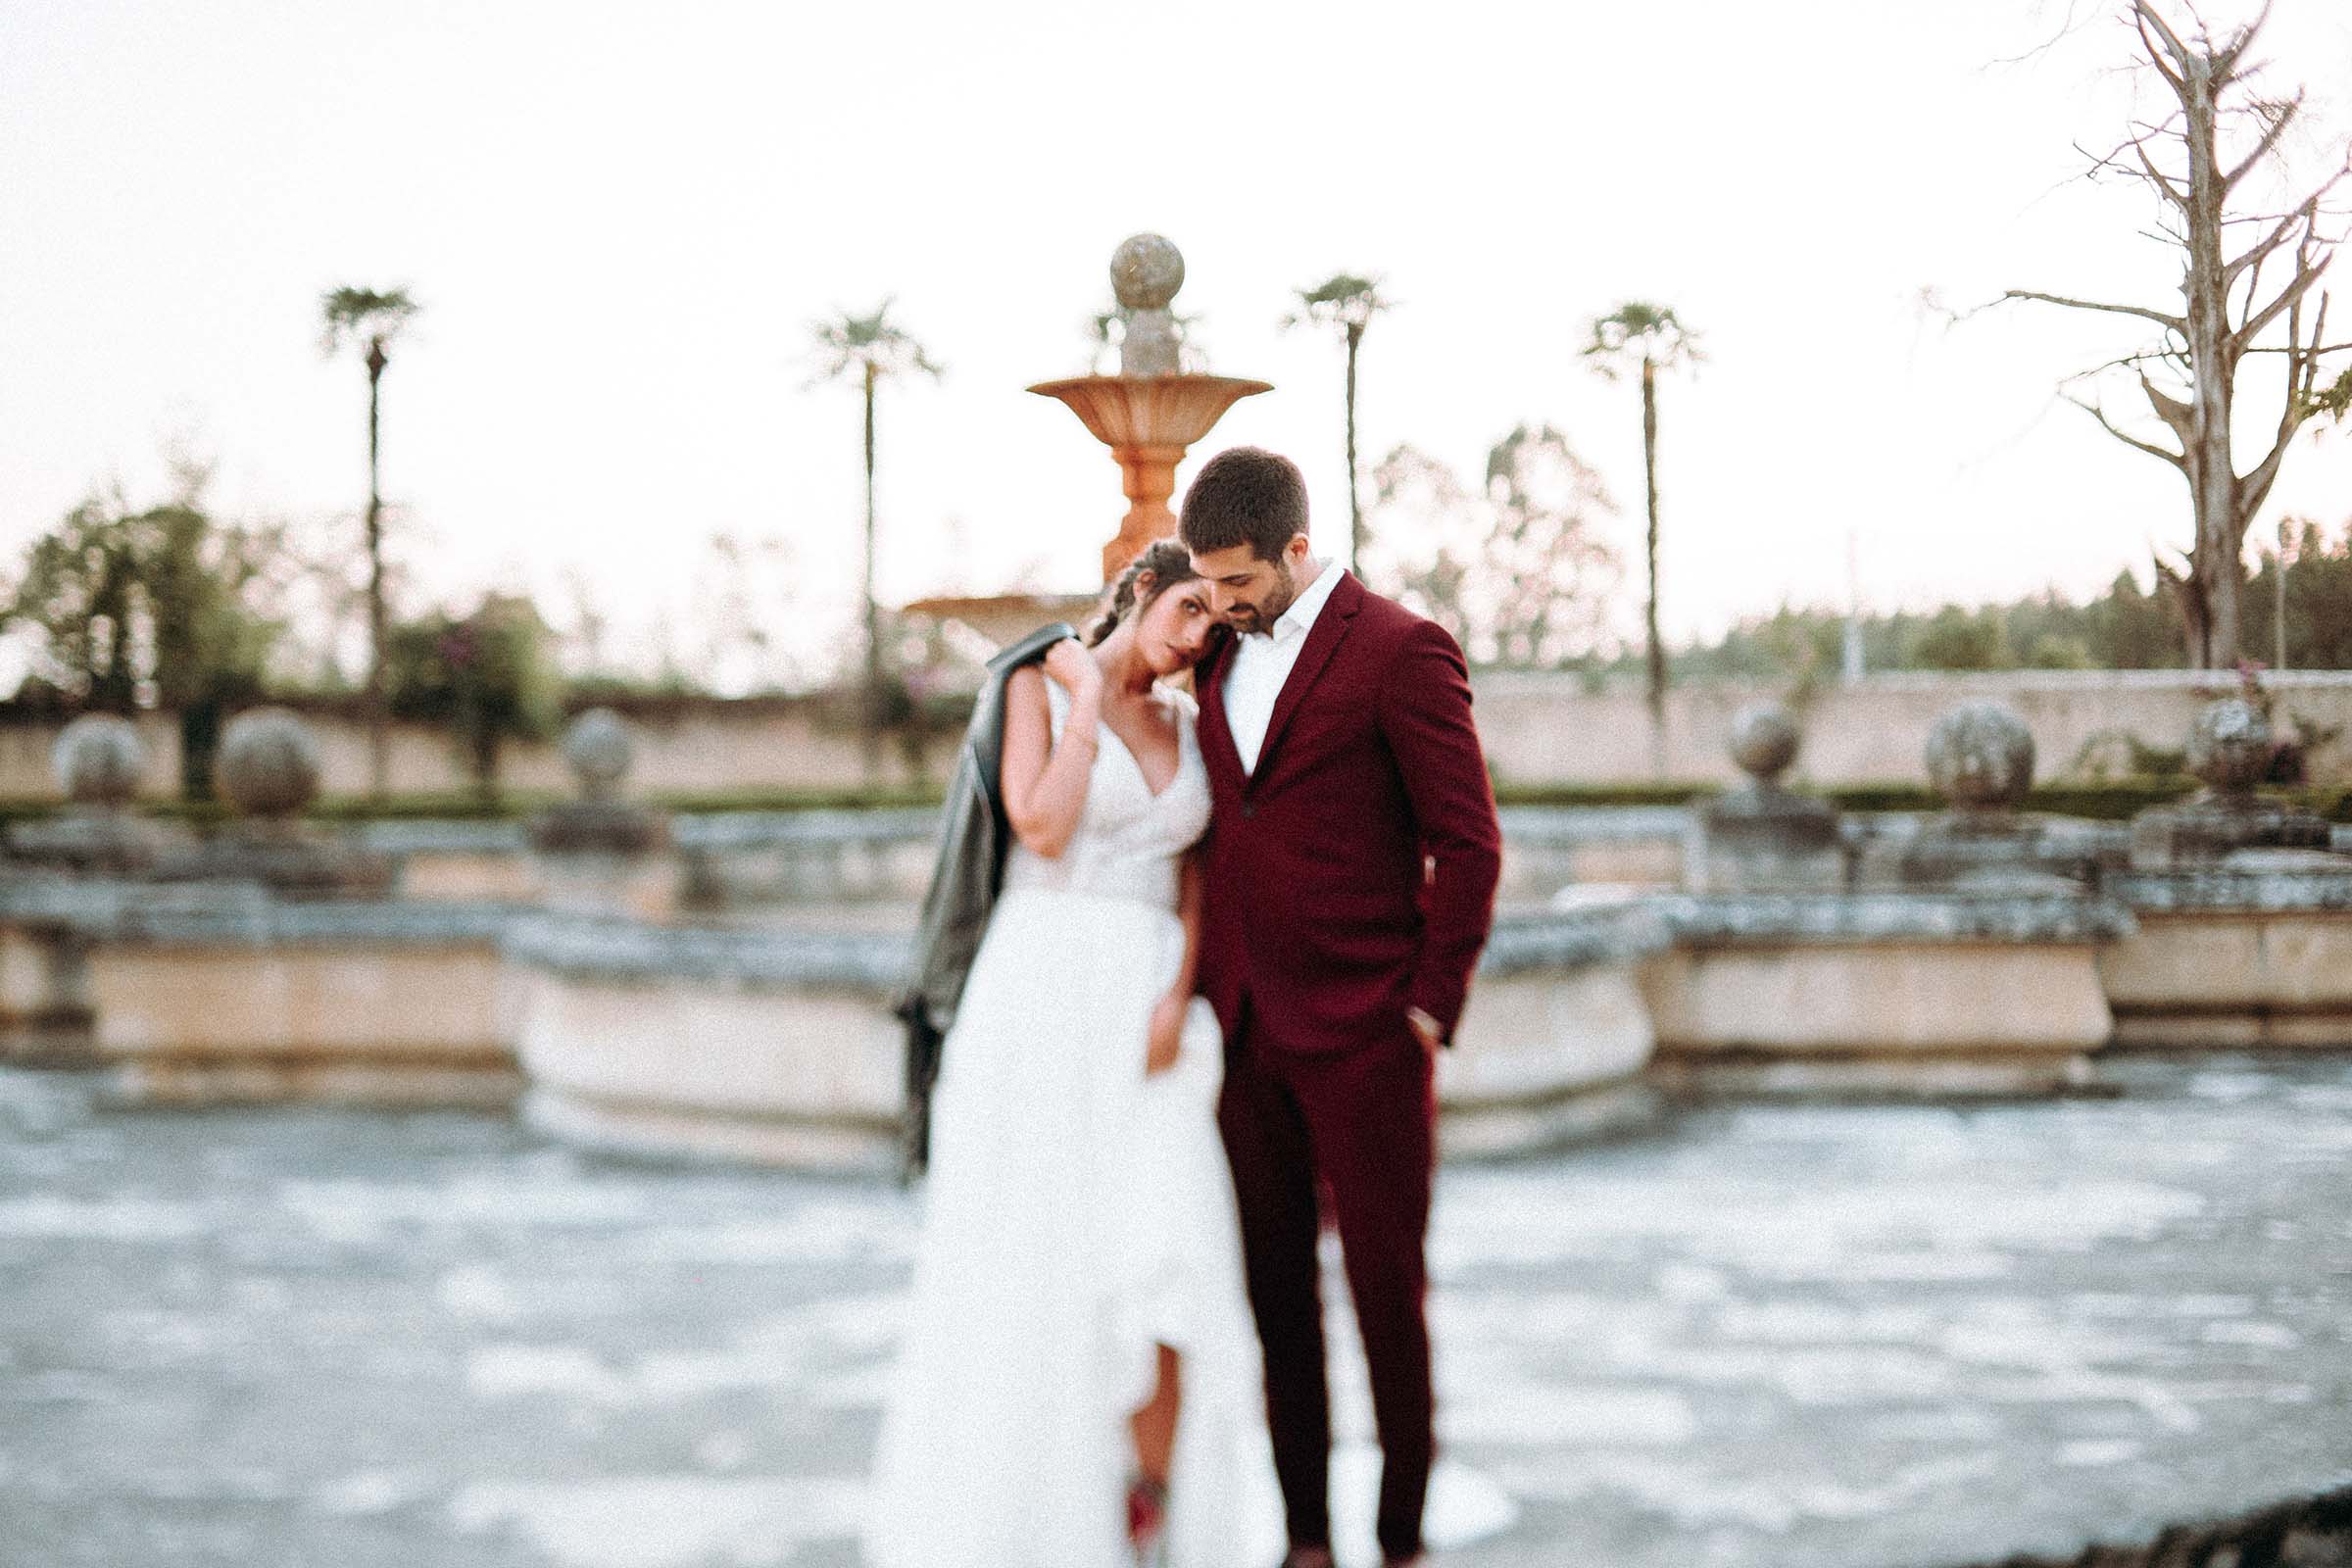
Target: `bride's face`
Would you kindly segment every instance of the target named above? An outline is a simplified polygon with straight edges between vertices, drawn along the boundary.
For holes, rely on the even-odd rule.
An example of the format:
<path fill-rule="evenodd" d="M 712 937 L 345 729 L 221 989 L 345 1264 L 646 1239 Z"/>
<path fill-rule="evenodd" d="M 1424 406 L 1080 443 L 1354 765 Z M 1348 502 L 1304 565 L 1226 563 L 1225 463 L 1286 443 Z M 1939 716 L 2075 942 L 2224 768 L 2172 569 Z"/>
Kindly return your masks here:
<path fill-rule="evenodd" d="M 1136 630 L 1138 652 L 1155 675 L 1166 676 L 1194 666 L 1205 654 L 1218 620 L 1209 606 L 1210 590 L 1205 579 L 1195 578 L 1174 584 L 1152 600 L 1139 617 Z"/>

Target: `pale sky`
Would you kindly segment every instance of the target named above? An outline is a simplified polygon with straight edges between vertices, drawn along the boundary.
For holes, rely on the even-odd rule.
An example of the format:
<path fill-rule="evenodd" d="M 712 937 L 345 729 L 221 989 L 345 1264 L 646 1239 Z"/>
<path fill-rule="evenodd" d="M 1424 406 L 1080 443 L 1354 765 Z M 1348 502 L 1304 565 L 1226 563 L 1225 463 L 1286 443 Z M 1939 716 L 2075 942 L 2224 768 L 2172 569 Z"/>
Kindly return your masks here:
<path fill-rule="evenodd" d="M 2103 16 L 2024 65 L 2000 66 L 2057 31 L 2064 5 L 2021 0 L 1654 0 L 1648 4 L 837 5 L 279 0 L 0 0 L 0 555 L 11 559 L 99 480 L 153 494 L 173 439 L 217 460 L 216 506 L 235 515 L 354 515 L 364 490 L 364 372 L 318 353 L 318 295 L 335 283 L 412 287 L 425 313 L 386 377 L 385 478 L 420 595 L 463 602 L 491 584 L 533 587 L 561 619 L 567 572 L 637 635 L 662 619 L 691 659 L 713 531 L 786 540 L 793 565 L 751 589 L 788 638 L 845 622 L 855 591 L 858 507 L 858 401 L 849 387 L 809 388 L 808 322 L 888 296 L 950 375 L 886 392 L 881 420 L 885 597 L 1010 586 L 1086 588 L 1123 504 L 1108 455 L 1028 382 L 1078 372 L 1113 245 L 1142 228 L 1179 243 L 1211 368 L 1274 381 L 1203 443 L 1260 442 L 1303 462 L 1327 546 L 1347 529 L 1338 344 L 1276 330 L 1295 289 L 1341 270 L 1380 273 L 1400 305 L 1366 339 L 1360 411 L 1365 465 L 1407 440 L 1470 471 L 1515 422 L 1555 422 L 1609 478 L 1634 547 L 1642 498 L 1637 398 L 1578 361 L 1590 318 L 1632 297 L 1669 304 L 1703 333 L 1711 363 L 1663 398 L 1666 625 L 1683 638 L 1788 600 L 1843 603 L 1850 532 L 1872 608 L 2095 588 L 2189 528 L 2180 479 L 2050 399 L 2059 375 L 2141 343 L 2135 323 L 2017 306 L 1947 329 L 1918 308 L 1923 287 L 1962 306 L 2014 286 L 2176 304 L 2140 193 L 2082 184 L 2074 143 L 2112 145 L 2128 106 L 2129 34 Z M 2278 0 L 2269 47 L 2280 79 L 2310 82 L 2324 125 L 2352 120 L 2352 10 L 2337 0 Z M 2352 518 L 2352 439 L 2302 438 L 2269 513 Z M 2249 372 L 2251 418 L 2276 411 L 2269 365 Z"/>

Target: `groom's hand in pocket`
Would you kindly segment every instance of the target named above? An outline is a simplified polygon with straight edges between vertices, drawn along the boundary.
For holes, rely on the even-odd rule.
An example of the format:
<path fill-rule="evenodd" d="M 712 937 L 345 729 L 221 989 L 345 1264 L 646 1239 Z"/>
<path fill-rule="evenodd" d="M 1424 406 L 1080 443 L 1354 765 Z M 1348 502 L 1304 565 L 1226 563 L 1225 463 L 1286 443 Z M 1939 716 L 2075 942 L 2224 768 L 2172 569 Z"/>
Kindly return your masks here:
<path fill-rule="evenodd" d="M 1418 1006 L 1407 1010 L 1408 1026 L 1425 1053 L 1434 1057 L 1443 1048 L 1445 1043 L 1441 1027 L 1433 1016 Z"/>
<path fill-rule="evenodd" d="M 1149 1025 L 1146 1069 L 1147 1076 L 1158 1074 L 1174 1066 L 1181 1055 L 1182 1035 L 1191 997 L 1170 994 L 1162 997 L 1154 1006 Z"/>

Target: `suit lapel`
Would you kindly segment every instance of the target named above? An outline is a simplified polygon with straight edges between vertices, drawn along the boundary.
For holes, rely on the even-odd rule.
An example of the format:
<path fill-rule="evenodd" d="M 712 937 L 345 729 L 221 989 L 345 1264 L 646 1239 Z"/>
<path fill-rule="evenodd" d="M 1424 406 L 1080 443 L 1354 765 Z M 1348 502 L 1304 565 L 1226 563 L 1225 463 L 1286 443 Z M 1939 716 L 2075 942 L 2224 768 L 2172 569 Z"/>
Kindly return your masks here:
<path fill-rule="evenodd" d="M 1292 716 L 1332 657 L 1359 607 L 1365 591 L 1352 575 L 1343 570 L 1306 639 L 1274 706 L 1260 749 L 1257 764 L 1250 778 L 1252 784 L 1266 777 L 1278 742 Z"/>
<path fill-rule="evenodd" d="M 1200 711 L 1199 727 L 1203 759 L 1231 789 L 1238 790 L 1247 784 L 1233 737 L 1224 703 L 1224 680 L 1233 662 L 1237 640 L 1229 638 L 1198 681 Z"/>

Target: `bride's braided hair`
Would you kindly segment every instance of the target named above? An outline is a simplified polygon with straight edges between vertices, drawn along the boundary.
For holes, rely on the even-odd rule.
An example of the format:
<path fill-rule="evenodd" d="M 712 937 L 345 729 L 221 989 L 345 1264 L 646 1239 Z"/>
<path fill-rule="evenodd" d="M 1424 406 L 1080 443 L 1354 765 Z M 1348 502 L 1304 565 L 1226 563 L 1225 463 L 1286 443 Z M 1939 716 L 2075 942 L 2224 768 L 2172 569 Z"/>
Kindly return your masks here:
<path fill-rule="evenodd" d="M 1172 538 L 1152 542 L 1129 564 L 1108 589 L 1106 609 L 1086 637 L 1088 647 L 1099 646 L 1114 632 L 1131 611 L 1147 607 L 1168 588 L 1198 576 L 1189 550 L 1179 541 Z M 1147 571 L 1154 577 L 1147 598 L 1138 604 L 1138 579 Z"/>

